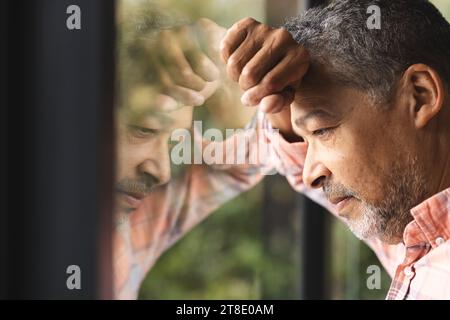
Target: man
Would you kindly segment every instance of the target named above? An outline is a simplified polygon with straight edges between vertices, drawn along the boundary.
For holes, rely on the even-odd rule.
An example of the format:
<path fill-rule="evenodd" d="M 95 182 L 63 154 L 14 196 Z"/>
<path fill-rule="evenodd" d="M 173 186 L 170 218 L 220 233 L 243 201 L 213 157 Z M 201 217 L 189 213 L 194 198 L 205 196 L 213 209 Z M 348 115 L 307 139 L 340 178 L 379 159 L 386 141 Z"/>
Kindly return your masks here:
<path fill-rule="evenodd" d="M 293 186 L 329 208 L 349 225 L 350 229 L 373 248 L 393 279 L 387 299 L 450 299 L 450 152 L 450 103 L 449 99 L 450 53 L 450 25 L 432 4 L 423 0 L 338 0 L 326 6 L 313 9 L 287 23 L 284 29 L 275 29 L 248 18 L 237 23 L 230 29 L 222 43 L 222 56 L 227 63 L 228 73 L 245 91 L 242 100 L 245 105 L 260 106 L 273 126 L 279 128 L 285 140 L 277 159 L 287 167 L 300 169 L 285 172 Z M 366 8 L 375 4 L 381 8 L 381 29 L 368 29 Z"/>

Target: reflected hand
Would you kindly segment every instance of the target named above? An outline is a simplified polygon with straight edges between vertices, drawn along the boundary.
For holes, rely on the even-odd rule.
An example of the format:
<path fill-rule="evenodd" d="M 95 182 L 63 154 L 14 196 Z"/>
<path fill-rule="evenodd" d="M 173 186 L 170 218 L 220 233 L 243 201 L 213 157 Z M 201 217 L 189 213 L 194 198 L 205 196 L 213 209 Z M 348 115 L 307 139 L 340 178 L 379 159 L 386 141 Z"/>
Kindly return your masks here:
<path fill-rule="evenodd" d="M 214 94 L 219 86 L 220 82 L 220 70 L 214 61 L 217 61 L 219 40 L 226 31 L 211 21 L 206 19 L 200 19 L 197 23 L 192 26 L 184 26 L 177 28 L 168 30 L 164 30 L 159 33 L 157 41 L 153 44 L 154 52 L 151 57 L 155 67 L 161 87 L 161 92 L 159 96 L 159 100 L 163 100 L 169 105 L 178 107 L 183 106 L 199 106 L 204 104 L 205 100 Z"/>

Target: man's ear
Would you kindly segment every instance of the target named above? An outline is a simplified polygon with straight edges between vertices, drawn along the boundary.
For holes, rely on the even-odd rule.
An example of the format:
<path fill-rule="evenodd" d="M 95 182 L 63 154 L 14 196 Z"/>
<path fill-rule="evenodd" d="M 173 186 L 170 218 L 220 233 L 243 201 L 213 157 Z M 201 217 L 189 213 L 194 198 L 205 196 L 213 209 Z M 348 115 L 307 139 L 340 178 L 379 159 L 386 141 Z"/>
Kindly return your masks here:
<path fill-rule="evenodd" d="M 402 77 L 406 88 L 408 88 L 407 93 L 409 96 L 407 99 L 414 119 L 413 120 L 416 128 L 423 128 L 440 112 L 443 106 L 445 91 L 443 82 L 439 74 L 432 68 L 424 64 L 413 64 L 404 73 Z"/>

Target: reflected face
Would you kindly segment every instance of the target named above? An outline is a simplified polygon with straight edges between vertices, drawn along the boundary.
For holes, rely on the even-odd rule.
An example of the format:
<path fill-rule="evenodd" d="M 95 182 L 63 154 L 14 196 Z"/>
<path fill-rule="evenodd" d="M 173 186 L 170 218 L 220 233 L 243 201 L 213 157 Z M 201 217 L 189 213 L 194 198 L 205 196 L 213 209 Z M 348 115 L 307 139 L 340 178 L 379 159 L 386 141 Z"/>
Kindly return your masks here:
<path fill-rule="evenodd" d="M 350 87 L 333 83 L 323 70 L 316 70 L 306 77 L 291 107 L 292 124 L 294 129 L 308 144 L 303 176 L 305 184 L 314 188 L 322 188 L 330 202 L 336 205 L 336 210 L 358 237 L 366 239 L 376 237 L 388 243 L 397 243 L 401 241 L 404 228 L 412 219 L 409 210 L 424 200 L 428 188 L 420 137 L 406 113 L 408 109 L 397 102 L 390 106 L 377 106 L 373 104 L 366 93 Z"/>
<path fill-rule="evenodd" d="M 169 154 L 169 142 L 170 136 L 173 130 L 179 128 L 190 128 L 192 119 L 192 107 L 184 107 L 171 112 L 155 112 L 150 115 L 143 115 L 130 117 L 129 114 L 121 114 L 118 119 L 117 142 L 117 153 L 116 190 L 116 208 L 121 211 L 129 212 L 135 210 L 140 204 L 143 198 L 149 194 L 153 187 L 167 183 L 170 179 L 171 172 L 170 168 L 171 166 Z"/>

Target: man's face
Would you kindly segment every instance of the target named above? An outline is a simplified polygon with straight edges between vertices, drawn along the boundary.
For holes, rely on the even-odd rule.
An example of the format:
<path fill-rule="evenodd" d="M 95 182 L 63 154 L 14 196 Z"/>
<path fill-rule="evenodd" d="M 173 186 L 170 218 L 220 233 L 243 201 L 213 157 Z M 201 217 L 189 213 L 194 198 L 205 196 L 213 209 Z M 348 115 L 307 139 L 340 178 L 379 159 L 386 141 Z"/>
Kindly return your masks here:
<path fill-rule="evenodd" d="M 404 228 L 412 218 L 409 211 L 412 207 L 423 201 L 427 192 L 426 178 L 421 137 L 417 133 L 401 101 L 390 106 L 377 106 L 373 104 L 366 93 L 353 88 L 333 83 L 323 70 L 315 70 L 304 79 L 291 108 L 292 124 L 295 131 L 307 141 L 308 148 L 303 175 L 304 183 L 309 186 L 323 189 L 328 199 L 335 205 L 340 217 L 344 219 L 354 233 L 361 238 L 377 237 L 386 242 L 395 243 L 401 241 Z"/>
<path fill-rule="evenodd" d="M 117 153 L 116 190 L 116 206 L 118 210 L 128 212 L 132 211 L 138 207 L 145 196 L 149 194 L 154 186 L 164 184 L 169 181 L 171 173 L 171 164 L 169 154 L 169 141 L 172 130 L 180 128 L 190 128 L 192 117 L 192 107 L 184 107 L 175 111 L 169 112 L 156 112 L 149 115 L 133 116 L 130 117 L 129 114 L 120 114 L 118 121 Z"/>

